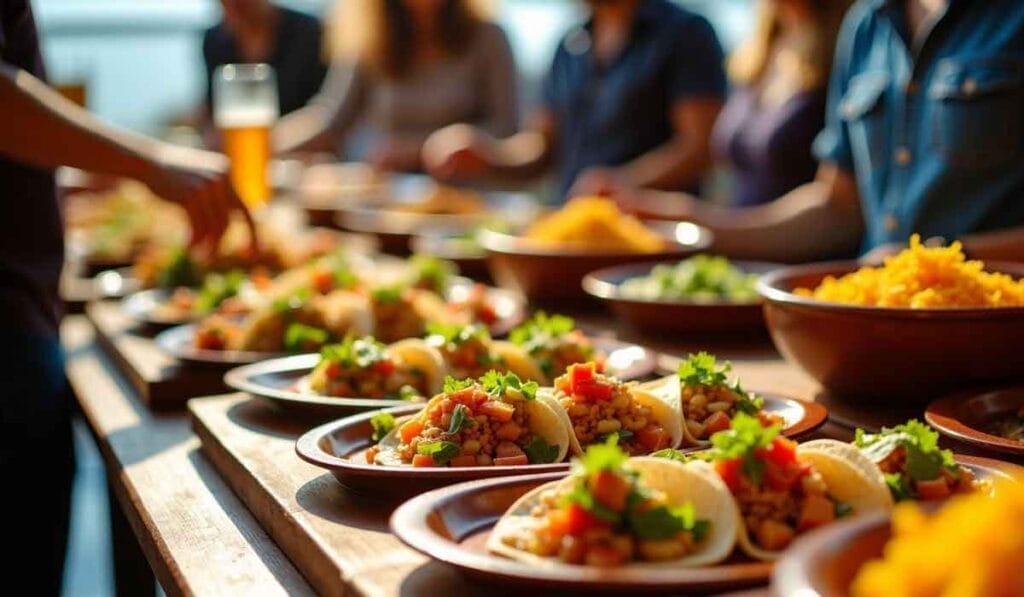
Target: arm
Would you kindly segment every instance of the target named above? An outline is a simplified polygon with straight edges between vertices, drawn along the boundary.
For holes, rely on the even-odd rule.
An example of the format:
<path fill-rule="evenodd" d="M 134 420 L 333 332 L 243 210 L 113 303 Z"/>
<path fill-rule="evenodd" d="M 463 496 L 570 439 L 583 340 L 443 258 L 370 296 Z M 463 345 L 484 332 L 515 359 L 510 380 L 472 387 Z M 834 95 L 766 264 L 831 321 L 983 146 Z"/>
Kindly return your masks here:
<path fill-rule="evenodd" d="M 518 129 L 518 109 L 517 72 L 513 55 L 507 38 L 502 30 L 496 25 L 489 25 L 485 31 L 487 44 L 482 53 L 482 74 L 484 87 L 482 91 L 483 113 L 481 127 L 496 137 L 507 137 L 514 134 Z"/>
<path fill-rule="evenodd" d="M 708 227 L 715 234 L 712 250 L 737 258 L 785 262 L 810 261 L 856 250 L 863 234 L 863 224 L 856 182 L 851 174 L 830 164 L 822 164 L 815 180 L 799 187 L 773 202 L 756 207 L 737 209 L 718 206 L 667 193 L 657 193 L 643 198 L 644 203 L 672 204 L 674 208 L 671 216 L 690 220 Z"/>
<path fill-rule="evenodd" d="M 275 153 L 333 152 L 338 142 L 354 123 L 363 109 L 367 92 L 365 76 L 357 65 L 345 64 L 335 64 L 329 71 L 322 90 L 306 106 L 282 118 L 272 131 L 272 144 Z"/>
<path fill-rule="evenodd" d="M 227 177 L 228 163 L 223 155 L 174 146 L 110 127 L 65 99 L 27 72 L 0 64 L 0 128 L 0 153 L 18 161 L 48 169 L 64 166 L 71 166 L 96 172 L 140 180 L 164 199 L 178 203 L 187 211 L 193 226 L 193 242 L 212 248 L 227 226 L 228 215 L 235 210 L 243 212 L 252 230 L 250 216 L 232 189 Z"/>

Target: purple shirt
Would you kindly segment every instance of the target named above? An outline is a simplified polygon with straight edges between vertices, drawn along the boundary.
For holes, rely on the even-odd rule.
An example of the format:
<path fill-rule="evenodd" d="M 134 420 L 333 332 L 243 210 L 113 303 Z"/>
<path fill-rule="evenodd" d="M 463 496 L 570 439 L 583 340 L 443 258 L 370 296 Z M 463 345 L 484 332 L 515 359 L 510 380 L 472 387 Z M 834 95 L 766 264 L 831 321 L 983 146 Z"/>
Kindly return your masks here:
<path fill-rule="evenodd" d="M 36 168 L 0 156 L 0 330 L 16 330 L 55 337 L 60 314 L 58 284 L 63 261 L 63 241 L 62 224 L 56 197 L 53 171 Z M 36 30 L 29 0 L 0 0 L 0 61 L 41 78 L 45 77 Z"/>
<path fill-rule="evenodd" d="M 780 106 L 766 108 L 759 105 L 756 94 L 748 87 L 739 87 L 731 94 L 716 123 L 712 137 L 712 145 L 717 158 L 729 162 L 735 171 L 735 185 L 731 206 L 750 206 L 772 201 L 796 187 L 813 179 L 817 165 L 810 148 L 816 135 L 823 128 L 826 93 L 824 89 L 799 92 Z"/>

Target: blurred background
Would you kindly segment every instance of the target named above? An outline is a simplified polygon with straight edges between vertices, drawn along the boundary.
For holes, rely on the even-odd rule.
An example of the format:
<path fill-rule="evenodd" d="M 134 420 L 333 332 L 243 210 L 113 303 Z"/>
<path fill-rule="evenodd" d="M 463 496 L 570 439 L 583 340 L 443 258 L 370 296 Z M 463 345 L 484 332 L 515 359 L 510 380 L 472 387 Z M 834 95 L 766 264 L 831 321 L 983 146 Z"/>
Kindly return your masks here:
<path fill-rule="evenodd" d="M 170 123 L 193 110 L 204 94 L 203 32 L 220 19 L 220 4 L 213 0 L 33 0 L 50 81 L 72 95 L 81 94 L 87 107 L 105 120 L 137 131 L 166 138 L 175 138 Z M 114 591 L 110 558 L 108 514 L 101 459 L 83 426 L 77 430 L 78 470 L 75 487 L 73 525 L 64 586 L 75 595 L 112 595 Z M 538 82 L 550 64 L 557 40 L 579 16 L 582 5 L 572 0 L 496 0 L 497 19 L 509 36 L 520 72 L 522 107 L 528 109 L 536 101 Z M 753 0 L 677 0 L 682 4 L 708 17 L 728 53 L 751 28 Z M 280 0 L 275 3 L 316 16 L 321 16 L 334 5 L 330 0 Z"/>

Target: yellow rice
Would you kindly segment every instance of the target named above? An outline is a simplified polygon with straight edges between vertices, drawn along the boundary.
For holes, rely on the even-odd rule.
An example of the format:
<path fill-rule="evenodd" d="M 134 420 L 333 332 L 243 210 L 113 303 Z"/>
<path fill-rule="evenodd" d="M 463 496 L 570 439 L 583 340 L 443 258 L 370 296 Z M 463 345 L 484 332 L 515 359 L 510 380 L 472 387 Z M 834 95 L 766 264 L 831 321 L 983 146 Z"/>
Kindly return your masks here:
<path fill-rule="evenodd" d="M 577 249 L 607 252 L 652 253 L 663 250 L 666 244 L 663 238 L 646 227 L 635 217 L 622 213 L 613 201 L 598 197 L 581 197 L 570 200 L 562 209 L 535 222 L 526 232 L 525 237 L 550 244 L 570 246 Z"/>
<path fill-rule="evenodd" d="M 1016 281 L 1006 274 L 983 271 L 984 263 L 976 260 L 966 260 L 960 242 L 954 242 L 948 247 L 927 247 L 921 244 L 919 235 L 912 235 L 909 248 L 885 260 L 883 267 L 863 267 L 856 271 L 838 278 L 827 276 L 814 291 L 804 288 L 795 289 L 796 294 L 827 302 L 872 306 L 922 309 L 1024 306 L 1024 280 Z"/>
<path fill-rule="evenodd" d="M 1024 479 L 997 481 L 993 496 L 980 492 L 953 497 L 938 513 L 925 515 L 915 503 L 900 504 L 893 514 L 893 536 L 885 547 L 882 559 L 869 562 L 858 572 L 851 588 L 853 597 L 980 597 L 984 596 L 1007 597 L 1024 595 L 1024 509 Z"/>

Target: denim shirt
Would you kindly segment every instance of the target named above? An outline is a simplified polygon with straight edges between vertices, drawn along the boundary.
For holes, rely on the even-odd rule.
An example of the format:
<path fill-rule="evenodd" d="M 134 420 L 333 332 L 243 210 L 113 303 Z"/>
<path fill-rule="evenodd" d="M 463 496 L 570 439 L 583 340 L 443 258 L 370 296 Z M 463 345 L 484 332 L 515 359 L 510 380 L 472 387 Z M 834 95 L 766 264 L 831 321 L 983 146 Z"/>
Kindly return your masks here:
<path fill-rule="evenodd" d="M 561 194 L 565 193 L 580 173 L 590 167 L 621 165 L 666 142 L 674 135 L 670 111 L 676 102 L 702 98 L 722 99 L 726 87 L 722 50 L 714 31 L 706 19 L 664 0 L 645 0 L 638 8 L 628 45 L 607 65 L 600 65 L 592 52 L 589 22 L 570 31 L 559 45 L 550 70 L 543 84 L 543 104 L 553 115 L 556 125 L 556 158 Z"/>
<path fill-rule="evenodd" d="M 864 251 L 888 242 L 905 242 L 912 233 L 953 238 L 973 232 L 1024 225 L 1024 3 L 1020 0 L 950 0 L 945 14 L 913 42 L 907 39 L 903 1 L 861 0 L 850 10 L 840 33 L 829 94 L 826 127 L 814 142 L 817 157 L 856 175 L 866 227 Z"/>

